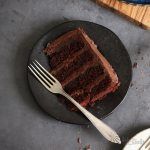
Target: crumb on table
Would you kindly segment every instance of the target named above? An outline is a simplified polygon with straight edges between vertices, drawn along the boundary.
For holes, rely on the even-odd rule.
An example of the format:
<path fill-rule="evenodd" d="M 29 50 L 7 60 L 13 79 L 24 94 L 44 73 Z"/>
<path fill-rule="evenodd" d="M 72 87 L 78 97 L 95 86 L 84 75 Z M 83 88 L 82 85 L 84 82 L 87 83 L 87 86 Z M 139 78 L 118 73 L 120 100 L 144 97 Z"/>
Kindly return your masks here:
<path fill-rule="evenodd" d="M 133 68 L 137 68 L 138 67 L 137 62 L 134 62 L 133 64 Z"/>

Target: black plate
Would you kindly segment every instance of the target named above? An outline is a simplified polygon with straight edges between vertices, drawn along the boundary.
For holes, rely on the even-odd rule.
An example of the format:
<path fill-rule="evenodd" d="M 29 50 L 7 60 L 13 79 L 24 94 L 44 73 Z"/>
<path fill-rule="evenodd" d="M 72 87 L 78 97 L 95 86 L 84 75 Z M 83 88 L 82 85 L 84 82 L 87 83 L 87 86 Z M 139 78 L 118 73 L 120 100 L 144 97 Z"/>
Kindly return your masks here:
<path fill-rule="evenodd" d="M 31 54 L 29 60 L 29 64 L 33 59 L 37 59 L 45 68 L 49 69 L 49 62 L 47 57 L 42 51 L 48 42 L 54 40 L 61 35 L 65 33 L 78 27 L 83 28 L 86 32 L 94 41 L 97 45 L 99 50 L 103 54 L 113 67 L 116 71 L 118 75 L 121 82 L 121 85 L 118 90 L 114 93 L 109 95 L 102 101 L 97 102 L 93 107 L 89 109 L 94 115 L 101 119 L 105 117 L 113 111 L 123 100 L 127 92 L 131 80 L 132 72 L 132 67 L 130 58 L 124 46 L 120 40 L 113 32 L 106 28 L 100 25 L 91 22 L 83 21 L 69 21 L 71 22 L 66 22 L 57 26 L 53 28 L 40 39 L 36 44 Z M 72 112 L 66 109 L 66 108 L 63 104 L 59 102 L 59 99 L 65 99 L 61 96 L 57 96 L 47 91 L 35 78 L 29 71 L 28 76 L 29 85 L 34 96 L 36 100 L 42 109 L 50 115 L 59 120 L 70 123 L 81 124 L 88 124 L 89 122 L 81 113 L 77 112 Z"/>

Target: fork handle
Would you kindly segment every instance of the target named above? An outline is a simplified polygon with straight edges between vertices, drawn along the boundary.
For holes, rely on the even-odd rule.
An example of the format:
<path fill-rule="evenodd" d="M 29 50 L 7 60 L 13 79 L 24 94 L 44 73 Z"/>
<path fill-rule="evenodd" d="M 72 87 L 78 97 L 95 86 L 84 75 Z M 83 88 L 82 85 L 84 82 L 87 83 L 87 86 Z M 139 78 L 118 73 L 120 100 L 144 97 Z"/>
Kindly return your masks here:
<path fill-rule="evenodd" d="M 120 139 L 119 137 L 115 131 L 103 122 L 88 111 L 77 102 L 68 94 L 67 94 L 64 90 L 61 94 L 71 101 L 81 112 L 85 115 L 98 130 L 106 139 L 114 143 L 122 144 L 121 143 Z"/>

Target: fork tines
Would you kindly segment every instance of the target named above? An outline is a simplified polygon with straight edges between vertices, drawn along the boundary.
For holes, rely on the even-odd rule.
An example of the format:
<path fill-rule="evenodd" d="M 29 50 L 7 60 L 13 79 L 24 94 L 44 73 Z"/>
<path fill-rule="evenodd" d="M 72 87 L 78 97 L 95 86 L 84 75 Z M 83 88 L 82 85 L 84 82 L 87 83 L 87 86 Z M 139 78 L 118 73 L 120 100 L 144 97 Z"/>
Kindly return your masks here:
<path fill-rule="evenodd" d="M 56 79 L 43 67 L 42 66 L 38 61 L 35 60 L 31 62 L 33 63 L 28 66 L 28 67 L 33 74 L 45 87 L 45 88 L 49 89 L 51 86 L 52 85 L 56 82 Z"/>

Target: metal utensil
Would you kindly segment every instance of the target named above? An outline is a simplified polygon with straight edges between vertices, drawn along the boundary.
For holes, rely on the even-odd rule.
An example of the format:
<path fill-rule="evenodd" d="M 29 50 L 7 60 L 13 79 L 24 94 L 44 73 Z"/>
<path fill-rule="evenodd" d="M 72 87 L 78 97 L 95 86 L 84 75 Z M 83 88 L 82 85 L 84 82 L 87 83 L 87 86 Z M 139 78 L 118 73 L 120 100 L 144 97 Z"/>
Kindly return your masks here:
<path fill-rule="evenodd" d="M 122 144 L 121 143 L 121 141 L 119 137 L 116 132 L 103 122 L 93 115 L 83 107 L 77 102 L 68 94 L 64 91 L 60 82 L 43 67 L 42 66 L 40 63 L 35 60 L 28 67 L 33 74 L 41 83 L 47 90 L 51 92 L 56 94 L 60 94 L 64 96 L 78 108 L 91 122 L 105 138 L 110 141 L 114 143 Z"/>

